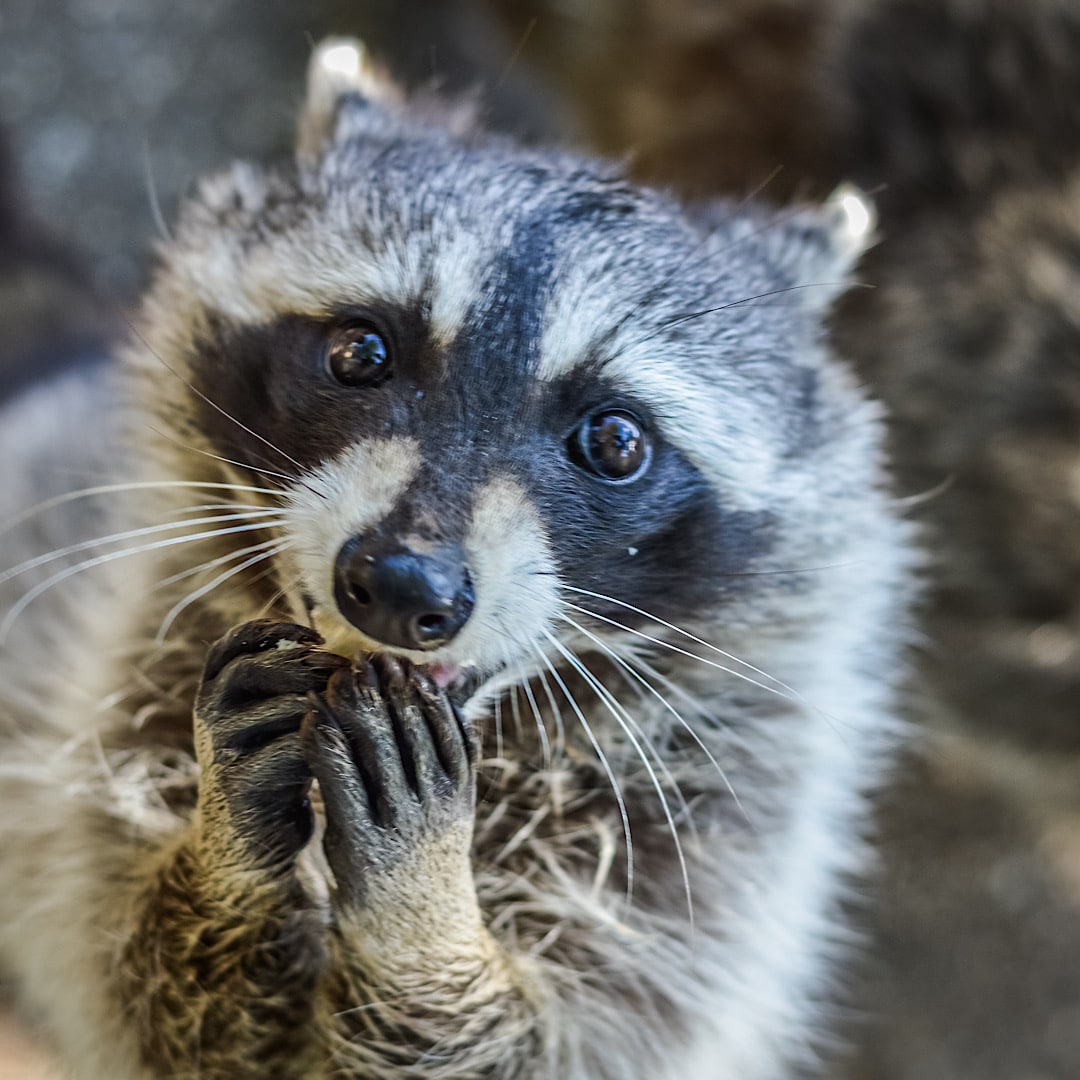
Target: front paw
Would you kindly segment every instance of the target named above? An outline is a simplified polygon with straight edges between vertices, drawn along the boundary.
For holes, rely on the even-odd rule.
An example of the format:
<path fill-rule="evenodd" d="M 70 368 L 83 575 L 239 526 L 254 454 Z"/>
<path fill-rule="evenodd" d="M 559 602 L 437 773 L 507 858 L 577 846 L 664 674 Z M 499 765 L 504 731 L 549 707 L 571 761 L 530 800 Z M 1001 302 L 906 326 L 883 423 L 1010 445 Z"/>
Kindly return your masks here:
<path fill-rule="evenodd" d="M 331 677 L 324 694 L 312 698 L 312 708 L 304 722 L 304 749 L 311 771 L 319 782 L 327 814 L 325 849 L 342 900 L 355 906 L 386 901 L 399 887 L 441 890 L 468 873 L 475 804 L 477 747 L 461 715 L 430 679 L 407 662 L 378 654 L 357 671 L 339 671 Z"/>
<path fill-rule="evenodd" d="M 261 620 L 239 626 L 211 647 L 195 706 L 196 750 L 201 769 L 199 804 L 202 840 L 218 860 L 253 862 L 259 865 L 287 864 L 312 836 L 312 813 L 307 797 L 311 776 L 302 752 L 300 730 L 310 694 L 324 690 L 332 673 L 348 666 L 347 659 L 318 649 L 322 640 L 314 631 L 299 625 Z"/>

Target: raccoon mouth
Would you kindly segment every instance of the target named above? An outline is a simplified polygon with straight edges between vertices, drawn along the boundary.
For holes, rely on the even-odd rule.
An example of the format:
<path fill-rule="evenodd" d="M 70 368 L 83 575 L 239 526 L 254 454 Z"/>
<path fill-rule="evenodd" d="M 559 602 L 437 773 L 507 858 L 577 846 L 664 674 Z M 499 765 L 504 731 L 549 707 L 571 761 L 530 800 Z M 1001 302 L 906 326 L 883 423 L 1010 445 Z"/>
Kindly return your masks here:
<path fill-rule="evenodd" d="M 451 703 L 460 708 L 477 692 L 484 680 L 478 668 L 454 663 L 437 663 L 428 665 L 419 665 L 418 670 L 425 673 L 447 696 Z"/>
<path fill-rule="evenodd" d="M 426 675 L 455 705 L 460 706 L 474 695 L 484 680 L 479 668 L 473 664 L 443 661 L 428 663 L 412 662 L 416 670 Z M 319 607 L 311 596 L 305 593 L 302 600 L 310 625 L 317 626 L 319 622 Z M 388 652 L 398 655 L 397 650 L 385 648 L 362 648 L 356 653 L 357 657 L 376 652 Z M 343 646 L 344 642 L 331 641 L 327 645 L 332 649 Z"/>
<path fill-rule="evenodd" d="M 462 665 L 456 664 L 437 663 L 429 665 L 420 665 L 420 670 L 425 672 L 439 688 L 448 692 L 459 687 L 466 680 L 466 671 Z"/>

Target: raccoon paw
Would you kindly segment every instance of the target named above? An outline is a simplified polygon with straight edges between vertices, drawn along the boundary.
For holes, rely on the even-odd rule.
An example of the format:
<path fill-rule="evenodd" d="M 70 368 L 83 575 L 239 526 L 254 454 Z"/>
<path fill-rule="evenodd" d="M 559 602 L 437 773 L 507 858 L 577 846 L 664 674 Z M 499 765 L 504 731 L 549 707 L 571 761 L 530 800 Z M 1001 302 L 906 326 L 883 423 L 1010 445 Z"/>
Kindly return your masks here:
<path fill-rule="evenodd" d="M 327 828 L 324 846 L 342 901 L 362 905 L 394 894 L 396 886 L 440 889 L 452 877 L 471 877 L 469 861 L 475 805 L 477 745 L 461 714 L 427 676 L 400 659 L 377 654 L 359 670 L 334 673 L 324 694 L 312 697 L 312 708 L 304 722 L 304 750 L 313 775 L 318 779 L 326 808 Z"/>
<path fill-rule="evenodd" d="M 348 666 L 347 659 L 318 649 L 322 640 L 314 631 L 298 625 L 264 620 L 241 624 L 210 649 L 195 707 L 196 750 L 201 769 L 199 804 L 202 839 L 224 859 L 246 856 L 263 866 L 287 862 L 310 840 L 313 824 L 308 795 L 311 777 L 302 752 L 300 726 L 309 707 L 307 695 L 324 690 L 332 673 Z"/>

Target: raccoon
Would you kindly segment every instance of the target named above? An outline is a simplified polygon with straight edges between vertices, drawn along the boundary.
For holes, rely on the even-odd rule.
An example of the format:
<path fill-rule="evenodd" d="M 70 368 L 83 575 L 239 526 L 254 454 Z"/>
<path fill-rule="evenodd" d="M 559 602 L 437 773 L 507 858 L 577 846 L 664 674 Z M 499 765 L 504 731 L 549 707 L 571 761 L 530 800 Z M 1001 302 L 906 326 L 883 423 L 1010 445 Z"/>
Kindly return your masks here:
<path fill-rule="evenodd" d="M 314 52 L 295 160 L 269 169 L 240 164 L 203 182 L 186 203 L 118 363 L 73 366 L 9 402 L 0 434 L 8 474 L 2 621 L 0 966 L 78 1077 L 781 1078 L 811 1070 L 823 1038 L 836 956 L 851 941 L 841 906 L 866 859 L 865 812 L 903 733 L 895 717 L 909 627 L 915 543 L 888 492 L 879 411 L 823 343 L 822 321 L 873 233 L 865 203 L 846 191 L 822 208 L 769 212 L 747 205 L 688 206 L 627 181 L 618 167 L 486 136 L 464 111 L 399 94 L 352 41 L 330 41 Z"/>

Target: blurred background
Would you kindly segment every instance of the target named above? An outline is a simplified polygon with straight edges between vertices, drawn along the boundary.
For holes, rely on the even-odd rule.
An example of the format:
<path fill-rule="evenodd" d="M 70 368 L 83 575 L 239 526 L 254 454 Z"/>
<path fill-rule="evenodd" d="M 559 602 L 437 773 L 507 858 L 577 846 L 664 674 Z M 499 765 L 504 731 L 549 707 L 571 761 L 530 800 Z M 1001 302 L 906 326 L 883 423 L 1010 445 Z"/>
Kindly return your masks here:
<path fill-rule="evenodd" d="M 479 98 L 491 125 L 526 139 L 568 142 L 622 157 L 638 177 L 695 196 L 817 199 L 848 178 L 875 195 L 882 239 L 860 269 L 867 284 L 840 305 L 831 333 L 889 411 L 897 490 L 923 528 L 931 560 L 910 710 L 923 738 L 881 804 L 877 829 L 885 865 L 854 917 L 867 933 L 863 959 L 848 970 L 836 1014 L 843 1037 L 826 1074 L 837 1080 L 1074 1080 L 1080 1076 L 1080 10 L 1077 0 L 390 0 L 171 0 L 0 0 L 0 380 L 17 379 L 61 350 L 112 337 L 149 273 L 154 238 L 195 176 L 237 157 L 265 160 L 287 152 L 311 42 L 329 33 L 359 33 L 404 83 Z M 47 1067 L 32 1032 L 0 1025 L 0 1080 L 28 1080 Z"/>

